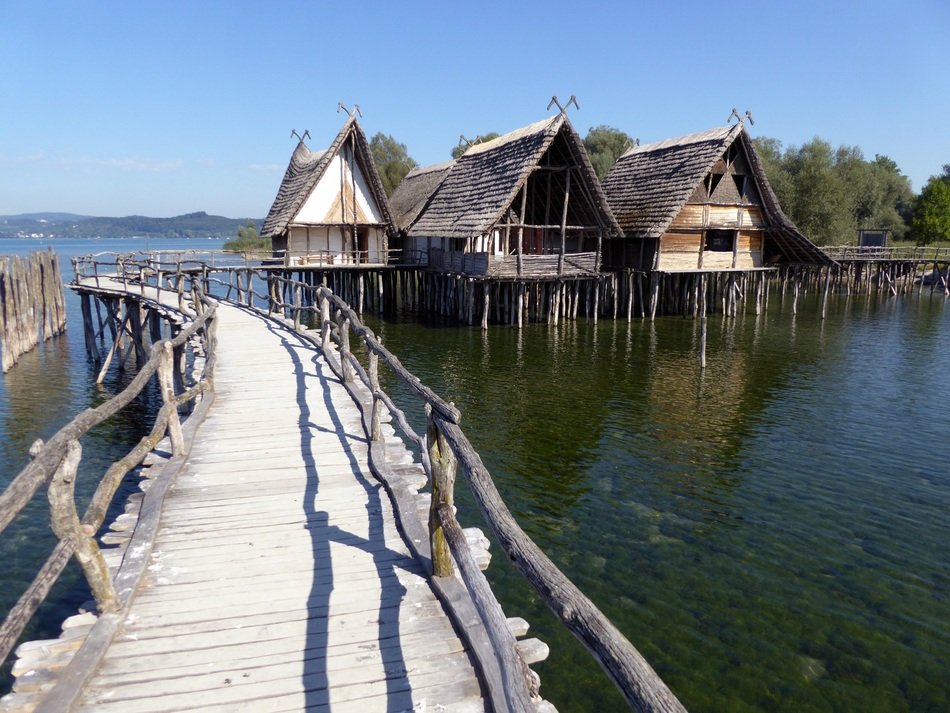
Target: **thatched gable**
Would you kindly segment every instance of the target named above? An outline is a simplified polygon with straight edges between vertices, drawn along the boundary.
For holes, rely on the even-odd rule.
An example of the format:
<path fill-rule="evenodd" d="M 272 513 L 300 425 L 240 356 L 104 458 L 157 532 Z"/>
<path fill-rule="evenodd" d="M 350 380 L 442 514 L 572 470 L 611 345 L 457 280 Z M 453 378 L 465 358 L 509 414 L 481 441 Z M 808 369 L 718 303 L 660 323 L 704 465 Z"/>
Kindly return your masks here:
<path fill-rule="evenodd" d="M 620 234 L 620 227 L 613 217 L 581 140 L 565 116 L 560 114 L 472 147 L 453 163 L 442 165 L 444 170 L 418 171 L 397 201 L 406 222 L 399 223 L 409 236 L 421 238 L 470 238 L 488 233 L 507 213 L 518 193 L 552 147 L 557 154 L 548 160 L 573 167 L 582 179 L 572 190 L 569 223 L 598 226 L 607 234 Z M 413 212 L 421 204 L 421 210 Z"/>
<path fill-rule="evenodd" d="M 320 152 L 311 152 L 301 139 L 293 153 L 277 194 L 261 230 L 261 237 L 274 237 L 284 234 L 295 220 L 314 188 L 320 181 L 331 162 L 348 140 L 352 139 L 356 161 L 390 234 L 394 231 L 395 223 L 365 135 L 355 117 L 350 117 L 327 150 Z M 343 224 L 343 216 L 328 215 L 325 222 L 329 224 Z M 344 195 L 342 200 L 347 201 L 346 205 L 356 204 L 352 195 Z M 353 216 L 347 216 L 346 224 L 353 222 Z M 359 214 L 356 221 L 361 222 Z"/>
<path fill-rule="evenodd" d="M 390 197 L 390 204 L 396 225 L 398 229 L 405 231 L 415 222 L 456 161 L 452 160 L 447 162 L 413 170 L 407 174 L 397 188 Z"/>
<path fill-rule="evenodd" d="M 741 123 L 632 148 L 620 158 L 604 179 L 603 186 L 610 205 L 627 238 L 660 239 L 688 203 L 702 203 L 730 205 L 761 204 L 767 225 L 766 233 L 777 249 L 790 261 L 805 263 L 831 263 L 830 259 L 804 236 L 783 213 L 743 124 Z M 752 185 L 739 186 L 732 180 L 723 180 L 714 185 L 710 178 L 718 172 L 731 172 L 722 160 L 735 143 L 740 150 L 741 156 L 754 180 Z"/>

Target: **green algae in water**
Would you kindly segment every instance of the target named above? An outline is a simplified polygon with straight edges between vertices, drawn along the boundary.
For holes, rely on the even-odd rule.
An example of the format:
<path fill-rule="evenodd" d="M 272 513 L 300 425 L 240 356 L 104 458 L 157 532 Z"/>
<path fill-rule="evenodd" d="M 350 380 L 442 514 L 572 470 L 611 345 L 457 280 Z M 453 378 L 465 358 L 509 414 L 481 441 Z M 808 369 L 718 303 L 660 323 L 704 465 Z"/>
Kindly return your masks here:
<path fill-rule="evenodd" d="M 950 423 L 937 404 L 950 392 L 950 310 L 943 298 L 833 298 L 823 323 L 812 295 L 800 300 L 797 317 L 774 291 L 768 315 L 710 319 L 706 373 L 698 370 L 698 334 L 694 321 L 563 323 L 557 327 L 432 329 L 409 323 L 379 325 L 388 345 L 416 375 L 463 409 L 463 427 L 491 471 L 507 503 L 528 533 L 625 633 L 691 711 L 841 711 L 950 710 L 950 600 L 950 475 L 932 456 L 950 443 Z M 509 615 L 523 616 L 552 650 L 549 660 L 536 665 L 544 695 L 563 712 L 628 710 L 606 676 L 498 552 L 487 572 Z M 457 493 L 463 524 L 477 524 L 480 516 L 460 484 Z"/>

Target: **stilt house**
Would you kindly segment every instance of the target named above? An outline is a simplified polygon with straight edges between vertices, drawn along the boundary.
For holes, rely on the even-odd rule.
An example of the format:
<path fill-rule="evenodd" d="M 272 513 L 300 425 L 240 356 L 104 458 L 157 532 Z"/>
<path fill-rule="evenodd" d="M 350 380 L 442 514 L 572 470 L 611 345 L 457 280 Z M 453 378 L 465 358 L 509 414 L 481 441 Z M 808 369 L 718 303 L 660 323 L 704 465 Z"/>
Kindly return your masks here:
<path fill-rule="evenodd" d="M 261 236 L 271 238 L 275 257 L 283 257 L 286 265 L 379 265 L 388 263 L 390 238 L 395 236 L 395 227 L 387 198 L 374 163 L 367 139 L 355 117 L 351 115 L 327 150 L 312 153 L 301 138 L 293 153 L 277 194 L 262 228 Z"/>
<path fill-rule="evenodd" d="M 410 172 L 390 199 L 398 225 L 405 236 L 405 250 L 433 270 L 473 276 L 508 278 L 539 278 L 598 274 L 603 239 L 620 233 L 581 140 L 563 113 L 469 148 L 458 160 Z"/>
<path fill-rule="evenodd" d="M 667 272 L 754 270 L 779 262 L 803 264 L 831 264 L 830 259 L 794 226 L 782 211 L 747 132 L 741 123 L 633 148 L 621 156 L 602 182 L 608 202 L 623 229 L 624 239 L 612 242 L 607 262 L 610 267 Z"/>

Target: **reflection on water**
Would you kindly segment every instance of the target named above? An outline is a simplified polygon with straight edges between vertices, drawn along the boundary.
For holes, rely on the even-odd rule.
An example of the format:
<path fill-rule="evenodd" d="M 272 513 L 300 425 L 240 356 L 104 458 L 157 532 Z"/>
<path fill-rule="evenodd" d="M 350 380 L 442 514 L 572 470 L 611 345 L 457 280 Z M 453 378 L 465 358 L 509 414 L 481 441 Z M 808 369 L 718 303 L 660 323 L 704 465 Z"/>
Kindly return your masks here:
<path fill-rule="evenodd" d="M 949 650 L 950 482 L 944 454 L 950 435 L 945 409 L 950 388 L 950 315 L 944 299 L 843 298 L 833 301 L 823 324 L 813 298 L 800 299 L 797 317 L 775 299 L 768 314 L 709 319 L 707 370 L 698 370 L 698 325 L 691 320 L 533 325 L 525 329 L 439 329 L 413 324 L 379 324 L 386 343 L 411 370 L 461 408 L 466 432 L 486 462 L 509 505 L 529 533 L 631 638 L 691 710 L 950 710 L 947 656 Z M 550 660 L 538 666 L 544 693 L 563 711 L 626 710 L 581 646 L 565 633 L 502 557 L 495 557 L 488 573 L 510 614 L 528 617 L 535 634 L 553 646 Z M 459 492 L 463 521 L 477 521 L 477 510 Z"/>

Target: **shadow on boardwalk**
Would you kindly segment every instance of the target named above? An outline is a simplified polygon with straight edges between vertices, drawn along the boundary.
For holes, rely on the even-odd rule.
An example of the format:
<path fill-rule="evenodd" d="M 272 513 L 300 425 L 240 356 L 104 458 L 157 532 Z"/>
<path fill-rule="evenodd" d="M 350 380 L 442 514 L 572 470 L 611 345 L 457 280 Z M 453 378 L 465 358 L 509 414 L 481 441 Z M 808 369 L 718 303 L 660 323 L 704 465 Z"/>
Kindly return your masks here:
<path fill-rule="evenodd" d="M 268 329 L 276 333 L 294 365 L 297 389 L 297 405 L 299 409 L 300 451 L 305 463 L 307 482 L 303 505 L 311 538 L 315 568 L 308 603 L 307 649 L 302 674 L 307 710 L 330 708 L 329 690 L 331 683 L 327 667 L 330 653 L 328 618 L 319 614 L 330 610 L 330 600 L 335 584 L 331 564 L 331 541 L 360 549 L 372 555 L 377 572 L 380 591 L 378 607 L 378 637 L 376 643 L 385 677 L 388 711 L 413 710 L 412 692 L 406 680 L 407 672 L 400 634 L 399 608 L 407 591 L 396 575 L 396 568 L 413 567 L 414 561 L 386 547 L 380 485 L 367 479 L 353 450 L 353 443 L 367 443 L 365 435 L 348 433 L 333 402 L 331 383 L 340 383 L 321 356 L 315 352 L 310 364 L 304 364 L 299 346 L 313 351 L 312 345 L 294 338 L 268 321 Z M 330 524 L 327 512 L 320 509 L 320 474 L 313 451 L 313 430 L 323 430 L 337 434 L 354 479 L 366 493 L 365 503 L 368 533 L 365 538 Z M 313 423 L 307 390 L 314 386 L 321 388 L 324 406 L 332 421 L 333 429 L 326 429 Z"/>

